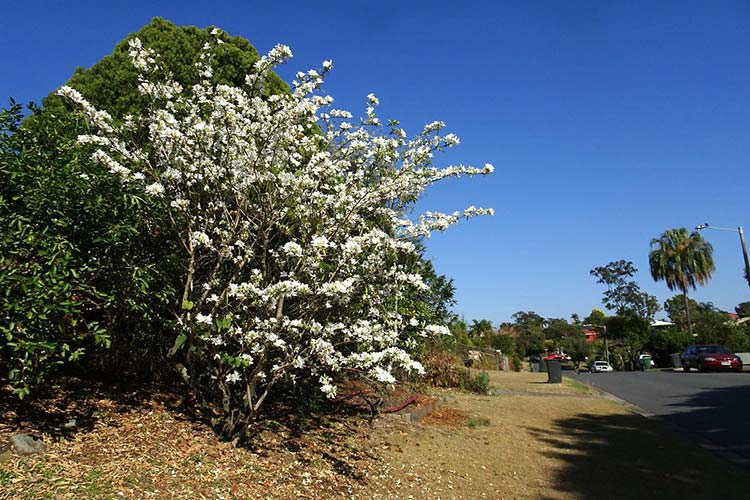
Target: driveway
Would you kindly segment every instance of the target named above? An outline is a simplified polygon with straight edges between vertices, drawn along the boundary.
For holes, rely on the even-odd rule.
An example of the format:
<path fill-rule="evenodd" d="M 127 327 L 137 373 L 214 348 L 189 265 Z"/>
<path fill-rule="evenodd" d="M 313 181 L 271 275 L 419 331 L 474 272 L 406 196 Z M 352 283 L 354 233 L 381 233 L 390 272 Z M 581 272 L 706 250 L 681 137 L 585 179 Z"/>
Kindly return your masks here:
<path fill-rule="evenodd" d="M 750 373 L 700 373 L 693 371 L 689 373 L 669 371 L 627 372 L 578 374 L 566 371 L 565 375 L 587 383 L 641 408 L 646 415 L 657 417 L 680 430 L 697 435 L 745 458 L 750 460 L 750 427 L 747 422 L 750 415 Z"/>

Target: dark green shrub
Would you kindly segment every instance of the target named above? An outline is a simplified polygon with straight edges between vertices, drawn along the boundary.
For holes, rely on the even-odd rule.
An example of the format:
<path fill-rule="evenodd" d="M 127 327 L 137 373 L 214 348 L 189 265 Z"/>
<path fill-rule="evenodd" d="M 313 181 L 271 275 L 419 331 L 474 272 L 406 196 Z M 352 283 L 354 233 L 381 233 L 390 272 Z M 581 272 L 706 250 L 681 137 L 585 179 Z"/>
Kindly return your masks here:
<path fill-rule="evenodd" d="M 58 117 L 33 108 L 32 126 L 22 125 L 22 108 L 11 101 L 11 108 L 0 112 L 0 228 L 0 330 L 5 341 L 0 345 L 0 376 L 7 376 L 19 396 L 23 396 L 62 365 L 76 364 L 94 351 L 102 355 L 111 344 L 118 346 L 116 357 L 102 356 L 99 365 L 116 359 L 124 367 L 135 368 L 132 357 L 139 349 L 158 349 L 158 334 L 168 315 L 166 306 L 172 299 L 173 287 L 168 280 L 170 267 L 180 264 L 169 258 L 170 246 L 164 242 L 158 228 L 147 225 L 149 207 L 141 198 L 126 191 L 118 180 L 89 161 L 89 152 L 80 150 L 74 141 L 81 124 L 71 117 Z"/>

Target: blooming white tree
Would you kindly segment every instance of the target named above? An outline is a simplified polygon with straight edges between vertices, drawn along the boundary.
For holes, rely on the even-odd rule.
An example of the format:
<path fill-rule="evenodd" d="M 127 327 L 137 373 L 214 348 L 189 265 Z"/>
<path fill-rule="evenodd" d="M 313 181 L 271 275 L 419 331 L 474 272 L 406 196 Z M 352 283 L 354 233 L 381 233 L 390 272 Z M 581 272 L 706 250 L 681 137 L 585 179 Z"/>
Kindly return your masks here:
<path fill-rule="evenodd" d="M 421 371 L 422 367 L 407 354 L 412 335 L 447 334 L 445 326 L 424 324 L 398 313 L 398 301 L 425 286 L 421 276 L 410 273 L 400 262 L 416 251 L 413 241 L 465 218 L 493 212 L 473 207 L 450 214 L 428 212 L 411 220 L 406 213 L 429 185 L 448 177 L 492 173 L 492 166 L 434 168 L 433 153 L 458 144 L 455 134 L 440 135 L 445 124 L 434 121 L 410 141 L 395 121 L 384 126 L 375 113 L 378 98 L 369 94 L 366 116 L 356 123 L 349 112 L 331 108 L 332 98 L 321 93 L 324 76 L 333 66 L 327 60 L 320 69 L 298 74 L 290 93 L 267 96 L 264 84 L 275 66 L 292 56 L 288 47 L 279 45 L 257 61 L 243 88 L 212 84 L 212 46 L 207 44 L 199 62 L 202 81 L 184 89 L 159 65 L 159 56 L 132 38 L 129 53 L 140 75 L 139 91 L 151 102 L 147 113 L 117 123 L 105 112 L 94 108 L 75 90 L 64 86 L 58 93 L 77 103 L 96 131 L 78 139 L 93 148 L 93 157 L 124 182 L 161 203 L 185 252 L 184 285 L 172 352 L 185 379 L 203 401 L 220 400 L 224 414 L 215 424 L 223 436 L 238 441 L 276 383 L 302 376 L 315 379 L 326 396 L 335 397 L 337 375 L 344 372 L 382 383 L 394 383 L 394 368 Z"/>

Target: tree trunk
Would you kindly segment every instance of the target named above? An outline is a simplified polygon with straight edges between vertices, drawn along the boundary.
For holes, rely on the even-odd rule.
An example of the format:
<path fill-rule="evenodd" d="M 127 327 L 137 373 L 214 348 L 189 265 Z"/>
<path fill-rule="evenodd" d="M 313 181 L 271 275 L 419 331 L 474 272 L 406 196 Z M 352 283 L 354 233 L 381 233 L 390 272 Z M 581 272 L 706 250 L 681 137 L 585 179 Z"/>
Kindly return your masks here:
<path fill-rule="evenodd" d="M 683 294 L 685 305 L 686 318 L 688 327 L 688 331 L 691 336 L 693 335 L 692 325 L 689 307 L 689 304 L 688 297 L 686 289 L 683 293 Z"/>

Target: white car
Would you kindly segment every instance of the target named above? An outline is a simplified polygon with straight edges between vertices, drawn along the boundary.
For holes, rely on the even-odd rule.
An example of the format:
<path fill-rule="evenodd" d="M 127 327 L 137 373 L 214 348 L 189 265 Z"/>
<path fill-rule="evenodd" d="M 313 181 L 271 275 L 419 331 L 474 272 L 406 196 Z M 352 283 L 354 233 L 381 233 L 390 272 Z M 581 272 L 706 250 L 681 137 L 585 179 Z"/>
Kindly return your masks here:
<path fill-rule="evenodd" d="M 611 365 L 606 361 L 595 361 L 593 364 L 592 368 L 592 372 L 596 373 L 603 372 L 612 372 L 614 371 Z"/>

